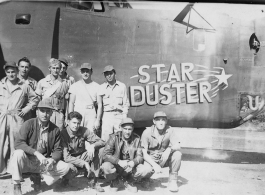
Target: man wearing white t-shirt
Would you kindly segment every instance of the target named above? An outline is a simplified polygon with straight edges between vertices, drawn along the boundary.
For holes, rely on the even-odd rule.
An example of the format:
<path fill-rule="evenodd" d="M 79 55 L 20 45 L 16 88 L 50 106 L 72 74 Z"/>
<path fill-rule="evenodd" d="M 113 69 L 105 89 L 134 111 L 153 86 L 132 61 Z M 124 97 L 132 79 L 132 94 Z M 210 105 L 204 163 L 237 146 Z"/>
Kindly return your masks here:
<path fill-rule="evenodd" d="M 93 73 L 93 70 L 90 63 L 83 63 L 80 68 L 81 76 L 82 74 L 82 79 L 75 83 L 71 85 L 71 86 L 68 92 L 70 95 L 69 103 L 69 107 L 68 111 L 69 113 L 75 111 L 80 113 L 83 117 L 82 121 L 80 125 L 86 127 L 90 130 L 95 132 L 99 129 L 100 125 L 100 121 L 102 114 L 102 97 L 97 94 L 97 92 L 99 88 L 99 84 L 93 81 L 91 77 Z M 97 106 L 97 111 L 96 108 L 96 104 Z"/>

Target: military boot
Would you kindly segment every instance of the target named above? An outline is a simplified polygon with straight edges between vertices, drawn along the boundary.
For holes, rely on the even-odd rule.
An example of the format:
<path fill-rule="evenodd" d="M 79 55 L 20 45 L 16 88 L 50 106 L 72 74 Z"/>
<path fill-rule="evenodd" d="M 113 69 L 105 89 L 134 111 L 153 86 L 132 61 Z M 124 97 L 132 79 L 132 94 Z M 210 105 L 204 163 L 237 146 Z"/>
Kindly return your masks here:
<path fill-rule="evenodd" d="M 118 175 L 115 179 L 110 181 L 110 191 L 115 192 L 117 192 L 119 190 L 120 184 L 120 179 Z"/>
<path fill-rule="evenodd" d="M 40 193 L 42 192 L 41 185 L 41 177 L 39 173 L 33 173 L 30 175 L 30 179 L 33 183 L 32 188 L 33 186 L 33 188 L 36 193 Z"/>
<path fill-rule="evenodd" d="M 169 191 L 174 192 L 178 192 L 179 188 L 178 190 L 178 186 L 177 181 L 178 173 L 171 173 L 170 172 L 169 177 L 168 187 L 167 187 Z"/>
<path fill-rule="evenodd" d="M 16 195 L 22 195 L 21 186 L 21 184 L 14 184 L 14 190 L 13 194 Z"/>
<path fill-rule="evenodd" d="M 91 171 L 91 172 L 87 174 L 88 182 L 88 186 L 93 189 L 94 189 L 99 192 L 103 192 L 105 191 L 100 185 L 98 182 L 98 178 L 96 177 L 94 172 Z"/>

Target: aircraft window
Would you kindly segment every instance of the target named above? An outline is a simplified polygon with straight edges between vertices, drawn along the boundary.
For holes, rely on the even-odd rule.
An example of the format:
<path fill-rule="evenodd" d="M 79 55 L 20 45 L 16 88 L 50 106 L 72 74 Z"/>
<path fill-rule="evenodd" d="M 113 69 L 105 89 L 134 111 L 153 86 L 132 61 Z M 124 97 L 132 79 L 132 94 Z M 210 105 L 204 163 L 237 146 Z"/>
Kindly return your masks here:
<path fill-rule="evenodd" d="M 113 1 L 109 1 L 109 6 L 111 7 L 126 8 L 132 8 L 131 5 L 126 1 L 128 0 L 117 0 L 119 1 L 115 0 Z"/>
<path fill-rule="evenodd" d="M 29 14 L 17 14 L 16 17 L 15 23 L 21 25 L 26 25 L 30 24 L 31 19 L 31 15 Z"/>
<path fill-rule="evenodd" d="M 70 7 L 80 10 L 84 10 L 98 12 L 105 12 L 104 7 L 102 2 L 91 2 L 79 0 L 75 1 L 71 1 L 69 4 Z"/>
<path fill-rule="evenodd" d="M 205 40 L 205 31 L 203 30 L 197 30 L 193 32 L 193 49 L 196 51 L 204 51 L 206 47 Z"/>

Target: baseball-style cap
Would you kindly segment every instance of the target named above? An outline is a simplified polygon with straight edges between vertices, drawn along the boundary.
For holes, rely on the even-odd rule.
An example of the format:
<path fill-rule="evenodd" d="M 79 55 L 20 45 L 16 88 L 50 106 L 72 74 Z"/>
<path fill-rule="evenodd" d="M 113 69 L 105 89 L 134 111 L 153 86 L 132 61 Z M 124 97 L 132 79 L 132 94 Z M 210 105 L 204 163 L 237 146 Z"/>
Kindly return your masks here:
<path fill-rule="evenodd" d="M 83 63 L 80 68 L 80 70 L 83 69 L 92 69 L 92 67 L 90 63 Z"/>
<path fill-rule="evenodd" d="M 51 58 L 49 61 L 49 66 L 61 65 L 59 60 L 54 58 Z"/>
<path fill-rule="evenodd" d="M 54 110 L 54 108 L 51 103 L 51 100 L 48 98 L 41 100 L 37 106 L 37 108 L 48 108 Z"/>
<path fill-rule="evenodd" d="M 59 61 L 67 66 L 68 66 L 68 61 L 64 58 L 60 58 Z"/>
<path fill-rule="evenodd" d="M 112 65 L 108 65 L 104 68 L 103 73 L 105 72 L 114 70 L 114 67 Z"/>
<path fill-rule="evenodd" d="M 161 117 L 166 117 L 167 119 L 167 117 L 166 113 L 162 111 L 159 111 L 154 114 L 154 118 Z"/>
<path fill-rule="evenodd" d="M 18 67 L 14 61 L 8 61 L 8 63 L 7 61 L 3 67 L 4 71 L 7 67 L 11 67 L 19 69 L 18 68 Z"/>
<path fill-rule="evenodd" d="M 132 119 L 130 118 L 123 118 L 120 124 L 120 126 L 124 125 L 125 124 L 133 124 L 134 126 L 134 123 Z"/>

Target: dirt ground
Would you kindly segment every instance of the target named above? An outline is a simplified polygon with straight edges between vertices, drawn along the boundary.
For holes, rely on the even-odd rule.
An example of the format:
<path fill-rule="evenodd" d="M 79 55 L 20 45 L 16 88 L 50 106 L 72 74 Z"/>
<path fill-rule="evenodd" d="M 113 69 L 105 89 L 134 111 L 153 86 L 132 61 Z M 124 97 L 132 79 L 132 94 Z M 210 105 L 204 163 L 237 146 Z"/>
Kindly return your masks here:
<path fill-rule="evenodd" d="M 175 194 L 186 195 L 265 195 L 265 164 L 243 164 L 221 163 L 205 162 L 187 161 L 183 161 L 179 174 L 178 182 L 179 188 L 179 192 Z M 53 192 L 52 187 L 42 183 L 44 191 L 39 194 L 54 195 L 58 194 L 71 195 L 77 193 L 81 195 L 86 194 L 94 195 L 99 194 L 106 194 L 111 195 L 115 193 L 109 192 L 109 184 L 102 180 L 100 180 L 100 185 L 105 188 L 105 192 L 101 193 L 95 191 L 87 188 L 86 180 L 83 176 L 79 176 L 71 181 L 70 186 L 64 189 L 60 192 Z M 168 168 L 164 168 L 162 174 L 152 176 L 152 187 L 148 192 L 139 186 L 138 191 L 138 195 L 144 195 L 154 193 L 158 195 L 174 194 L 166 190 L 168 173 Z M 0 180 L 0 194 L 8 195 L 13 193 L 13 186 L 10 178 Z M 26 177 L 22 185 L 22 190 L 23 194 L 31 195 L 35 194 L 31 186 L 31 181 Z M 116 193 L 122 195 L 126 194 L 132 194 L 124 189 L 122 189 Z"/>

